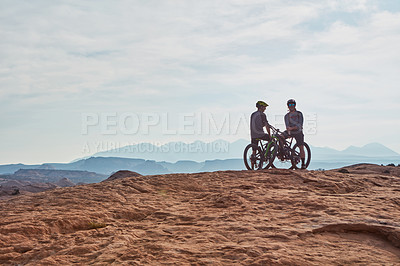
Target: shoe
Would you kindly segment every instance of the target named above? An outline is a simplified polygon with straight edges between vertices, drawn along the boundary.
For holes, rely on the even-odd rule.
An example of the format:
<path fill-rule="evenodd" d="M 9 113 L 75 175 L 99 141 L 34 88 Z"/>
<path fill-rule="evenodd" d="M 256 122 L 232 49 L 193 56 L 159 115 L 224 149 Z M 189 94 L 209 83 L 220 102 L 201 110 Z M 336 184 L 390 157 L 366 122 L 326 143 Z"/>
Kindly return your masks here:
<path fill-rule="evenodd" d="M 306 165 L 304 164 L 302 164 L 301 169 L 304 170 L 306 169 Z"/>

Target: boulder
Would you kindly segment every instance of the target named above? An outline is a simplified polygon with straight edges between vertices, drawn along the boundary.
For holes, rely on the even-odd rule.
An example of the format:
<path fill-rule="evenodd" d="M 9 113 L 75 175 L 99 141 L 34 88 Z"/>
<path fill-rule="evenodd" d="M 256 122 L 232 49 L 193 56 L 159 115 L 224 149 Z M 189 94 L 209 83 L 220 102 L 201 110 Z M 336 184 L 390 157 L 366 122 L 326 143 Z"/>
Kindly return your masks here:
<path fill-rule="evenodd" d="M 112 181 L 118 179 L 129 177 L 135 177 L 142 176 L 142 175 L 136 172 L 134 172 L 127 170 L 121 170 L 114 173 L 109 177 L 105 180 L 102 182 L 107 181 Z"/>

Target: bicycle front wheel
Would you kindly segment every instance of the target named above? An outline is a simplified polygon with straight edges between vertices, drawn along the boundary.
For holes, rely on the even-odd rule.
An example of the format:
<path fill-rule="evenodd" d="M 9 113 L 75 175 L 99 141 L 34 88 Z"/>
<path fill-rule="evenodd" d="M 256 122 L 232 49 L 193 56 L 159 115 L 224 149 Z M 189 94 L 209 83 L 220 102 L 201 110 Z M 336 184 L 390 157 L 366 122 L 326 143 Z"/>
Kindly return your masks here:
<path fill-rule="evenodd" d="M 269 167 L 275 168 L 274 164 L 273 163 L 275 159 L 278 152 L 278 146 L 277 142 L 273 141 L 271 141 L 267 146 L 267 150 L 265 154 L 263 154 L 263 157 L 260 163 L 260 169 L 266 169 L 271 168 Z"/>
<path fill-rule="evenodd" d="M 258 146 L 254 144 L 250 144 L 248 145 L 247 145 L 244 151 L 244 155 L 243 155 L 245 167 L 249 170 L 256 170 L 260 169 L 260 163 L 262 160 L 262 155 L 261 148 Z"/>

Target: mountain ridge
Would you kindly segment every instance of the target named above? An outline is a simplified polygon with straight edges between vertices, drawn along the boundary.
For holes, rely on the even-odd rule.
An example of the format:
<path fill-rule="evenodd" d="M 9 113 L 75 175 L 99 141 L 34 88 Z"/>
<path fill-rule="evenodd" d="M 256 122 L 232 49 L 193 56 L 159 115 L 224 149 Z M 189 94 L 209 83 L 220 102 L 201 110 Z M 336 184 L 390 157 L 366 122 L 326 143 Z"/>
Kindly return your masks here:
<path fill-rule="evenodd" d="M 249 140 L 241 139 L 231 142 L 220 139 L 212 142 L 195 141 L 190 143 L 178 142 L 171 142 L 158 146 L 152 144 L 147 142 L 133 145 L 129 145 L 116 149 L 95 153 L 91 156 L 98 157 L 142 158 L 148 160 L 165 161 L 166 156 L 170 162 L 176 162 L 182 160 L 190 160 L 198 162 L 209 160 L 240 158 L 245 147 L 249 144 Z M 328 147 L 323 147 L 311 146 L 312 154 L 324 156 L 348 156 L 377 157 L 400 156 L 400 154 L 380 143 L 374 142 L 360 147 L 354 146 L 350 146 L 343 150 L 338 150 Z M 139 153 L 131 152 L 120 152 L 120 150 L 126 150 L 130 151 L 141 150 Z M 197 152 L 198 149 L 203 149 L 203 152 Z M 176 152 L 176 148 L 181 149 Z M 173 146 L 179 144 L 179 147 Z"/>
<path fill-rule="evenodd" d="M 164 145 L 170 146 L 177 145 L 185 152 L 181 153 L 171 154 L 169 150 L 167 153 L 148 153 L 147 158 L 135 158 L 119 157 L 113 152 L 104 154 L 109 156 L 94 156 L 67 163 L 48 163 L 33 165 L 16 164 L 4 165 L 0 165 L 0 174 L 11 174 L 21 169 L 39 169 L 76 170 L 94 172 L 107 175 L 122 169 L 137 172 L 143 175 L 163 174 L 172 173 L 191 173 L 205 171 L 232 170 L 245 170 L 242 157 L 244 148 L 248 143 L 248 141 L 241 139 L 231 143 L 222 140 L 209 144 L 199 141 L 191 143 L 173 142 Z M 381 144 L 377 143 L 371 143 L 360 147 L 351 146 L 341 151 L 326 147 L 317 147 L 311 146 L 311 151 L 312 157 L 309 169 L 331 169 L 353 164 L 358 163 L 367 163 L 382 164 L 395 163 L 396 165 L 400 163 L 400 155 L 392 150 Z M 232 145 L 230 146 L 225 146 L 226 150 L 221 159 L 221 153 L 213 153 L 213 149 L 203 153 L 194 151 L 199 148 L 217 147 L 219 145 Z M 143 145 L 153 145 L 149 143 L 143 143 Z M 189 153 L 190 149 L 195 150 Z M 159 146 L 158 150 L 163 149 Z M 191 157 L 193 154 L 195 158 Z"/>
<path fill-rule="evenodd" d="M 369 143 L 365 145 L 360 147 L 354 146 L 350 146 L 342 151 L 344 153 L 354 155 L 363 155 L 367 154 L 368 157 L 377 156 L 400 156 L 400 154 L 385 146 L 379 143 L 375 142 L 371 143 Z"/>

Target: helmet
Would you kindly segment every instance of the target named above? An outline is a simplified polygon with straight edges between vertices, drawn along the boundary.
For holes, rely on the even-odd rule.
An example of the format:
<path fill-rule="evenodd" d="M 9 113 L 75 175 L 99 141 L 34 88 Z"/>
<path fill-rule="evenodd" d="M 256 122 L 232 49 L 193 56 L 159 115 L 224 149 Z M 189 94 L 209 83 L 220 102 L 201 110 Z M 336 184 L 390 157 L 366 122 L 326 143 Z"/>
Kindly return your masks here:
<path fill-rule="evenodd" d="M 262 107 L 266 107 L 269 105 L 263 101 L 259 101 L 256 103 L 256 107 L 258 108 Z"/>
<path fill-rule="evenodd" d="M 296 105 L 296 101 L 294 99 L 290 99 L 287 101 L 287 105 L 290 105 L 288 104 L 292 103 Z"/>

